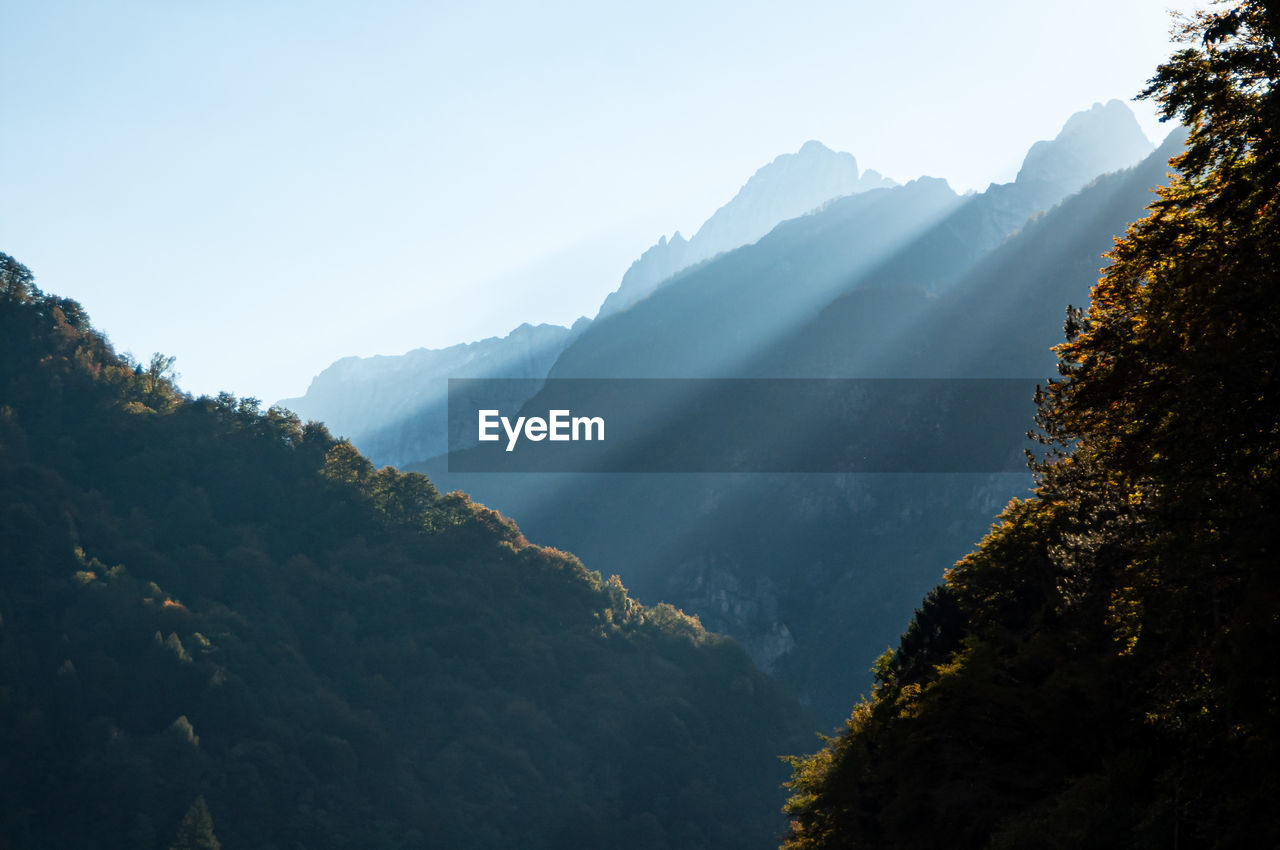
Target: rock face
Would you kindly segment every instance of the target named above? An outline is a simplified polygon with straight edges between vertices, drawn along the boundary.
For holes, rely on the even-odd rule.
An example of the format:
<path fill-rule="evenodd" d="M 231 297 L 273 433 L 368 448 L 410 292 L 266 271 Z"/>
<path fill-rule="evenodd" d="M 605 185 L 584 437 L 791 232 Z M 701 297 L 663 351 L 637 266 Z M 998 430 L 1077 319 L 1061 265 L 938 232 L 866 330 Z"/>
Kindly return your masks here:
<path fill-rule="evenodd" d="M 688 241 L 678 231 L 669 240 L 664 236 L 635 262 L 624 276 L 619 288 L 606 299 L 599 312 L 600 317 L 616 313 L 648 295 L 661 283 L 680 271 L 729 250 L 755 242 L 783 221 L 803 215 L 836 198 L 873 189 L 890 187 L 897 184 L 872 169 L 860 173 L 853 154 L 832 151 L 818 141 L 805 142 L 797 153 L 781 155 L 757 171 L 730 201 L 719 208 Z"/>
<path fill-rule="evenodd" d="M 447 382 L 449 378 L 543 378 L 559 354 L 589 323 L 583 318 L 571 328 L 547 324 L 537 325 L 523 324 L 507 335 L 438 349 L 421 348 L 399 356 L 348 357 L 335 362 L 313 379 L 304 396 L 278 402 L 303 418 L 324 421 L 334 434 L 347 437 L 376 464 L 399 465 L 444 453 L 447 449 Z M 526 399 L 513 399 L 513 403 L 520 404 Z"/>
<path fill-rule="evenodd" d="M 667 584 L 668 592 L 679 594 L 691 608 L 696 607 L 704 626 L 735 634 L 759 668 L 766 673 L 774 675 L 776 663 L 795 648 L 796 642 L 788 626 L 779 619 L 776 581 L 766 575 L 753 576 L 748 580 L 739 563 L 717 563 L 714 557 L 700 555 L 676 565 Z"/>

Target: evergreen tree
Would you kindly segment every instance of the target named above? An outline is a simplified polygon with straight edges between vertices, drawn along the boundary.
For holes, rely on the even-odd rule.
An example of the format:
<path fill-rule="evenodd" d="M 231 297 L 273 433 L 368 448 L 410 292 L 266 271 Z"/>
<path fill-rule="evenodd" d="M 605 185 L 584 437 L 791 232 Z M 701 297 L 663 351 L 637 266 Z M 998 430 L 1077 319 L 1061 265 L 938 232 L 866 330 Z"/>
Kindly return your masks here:
<path fill-rule="evenodd" d="M 175 840 L 169 850 L 220 850 L 221 845 L 214 833 L 211 815 L 202 794 L 191 804 L 180 825 Z"/>

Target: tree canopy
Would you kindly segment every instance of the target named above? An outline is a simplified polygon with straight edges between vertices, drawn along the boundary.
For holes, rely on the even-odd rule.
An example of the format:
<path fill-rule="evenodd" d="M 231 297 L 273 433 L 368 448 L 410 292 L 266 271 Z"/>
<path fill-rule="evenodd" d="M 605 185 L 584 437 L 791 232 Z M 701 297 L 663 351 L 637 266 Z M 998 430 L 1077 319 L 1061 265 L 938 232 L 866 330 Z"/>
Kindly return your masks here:
<path fill-rule="evenodd" d="M 41 293 L 27 268 L 0 253 L 0 754 L 0 846 L 154 850 L 170 847 L 351 848 L 618 846 L 648 848 L 770 846 L 784 825 L 775 803 L 786 770 L 775 755 L 793 748 L 801 710 L 736 646 L 670 606 L 646 607 L 567 553 L 531 545 L 510 520 L 457 492 L 442 495 L 425 476 L 377 468 L 321 424 L 229 394 L 191 399 L 172 382 L 172 358 L 157 355 L 144 364 L 116 354 L 74 301 Z"/>
<path fill-rule="evenodd" d="M 1280 817 L 1275 814 L 1280 703 L 1275 647 L 1280 644 L 1280 590 L 1274 530 L 1280 450 L 1280 402 L 1276 382 L 1280 316 L 1280 146 L 1279 141 L 1280 15 L 1272 2 L 1224 4 L 1179 21 L 1184 47 L 1159 68 L 1143 94 L 1191 130 L 1174 179 L 1117 244 L 1085 310 L 1068 309 L 1059 379 L 1043 391 L 1038 419 L 1048 449 L 1038 460 L 1035 498 L 1010 504 L 979 548 L 948 572 L 945 585 L 918 612 L 898 651 L 878 662 L 875 692 L 854 710 L 846 730 L 811 757 L 794 759 L 788 847 L 1223 847 L 1280 845 Z"/>

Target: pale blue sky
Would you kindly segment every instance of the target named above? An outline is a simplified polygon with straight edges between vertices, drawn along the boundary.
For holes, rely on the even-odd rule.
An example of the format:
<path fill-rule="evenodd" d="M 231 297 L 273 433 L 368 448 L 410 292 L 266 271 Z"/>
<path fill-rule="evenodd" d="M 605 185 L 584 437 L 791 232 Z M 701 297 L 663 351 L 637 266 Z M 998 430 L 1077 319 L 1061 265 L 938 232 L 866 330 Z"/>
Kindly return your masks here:
<path fill-rule="evenodd" d="M 1169 51 L 1167 2 L 1096 0 L 1047 4 L 1020 2 L 724 2 L 360 3 L 199 0 L 19 3 L 0 1 L 0 102 L 5 110 L 0 141 L 0 248 L 33 268 L 43 289 L 78 298 L 121 350 L 175 354 L 184 387 L 195 392 L 232 391 L 269 400 L 302 393 L 310 377 L 338 357 L 436 347 L 505 332 L 521 321 L 566 323 L 595 310 L 635 256 L 662 234 L 692 231 L 761 165 L 813 137 L 902 182 L 923 174 L 946 177 L 958 191 L 1011 179 L 1031 142 L 1053 136 L 1070 114 L 1101 100 L 1131 97 Z M 1149 137 L 1164 137 L 1149 105 L 1133 105 Z"/>

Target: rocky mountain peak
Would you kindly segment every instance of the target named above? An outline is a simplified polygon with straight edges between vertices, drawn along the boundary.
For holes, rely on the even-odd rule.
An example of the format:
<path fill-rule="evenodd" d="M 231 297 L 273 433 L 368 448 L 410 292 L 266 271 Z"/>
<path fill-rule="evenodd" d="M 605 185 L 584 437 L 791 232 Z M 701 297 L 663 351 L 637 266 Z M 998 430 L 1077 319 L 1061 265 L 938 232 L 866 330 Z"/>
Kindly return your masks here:
<path fill-rule="evenodd" d="M 1027 153 L 1016 179 L 1019 184 L 1036 181 L 1057 185 L 1066 195 L 1077 191 L 1099 174 L 1111 172 L 1133 165 L 1152 151 L 1154 146 L 1141 130 L 1131 110 L 1121 101 L 1113 99 L 1105 104 L 1096 102 L 1091 108 L 1071 115 L 1053 141 L 1037 141 Z"/>
<path fill-rule="evenodd" d="M 646 296 L 661 283 L 680 271 L 724 252 L 755 242 L 783 221 L 803 215 L 838 197 L 898 184 L 874 171 L 860 172 L 853 154 L 834 151 L 817 140 L 804 142 L 797 152 L 782 154 L 755 172 L 730 201 L 716 211 L 689 240 L 685 240 L 678 232 L 669 239 L 664 236 L 635 262 L 625 275 L 619 289 L 610 295 L 601 307 L 600 316 L 618 312 Z"/>

